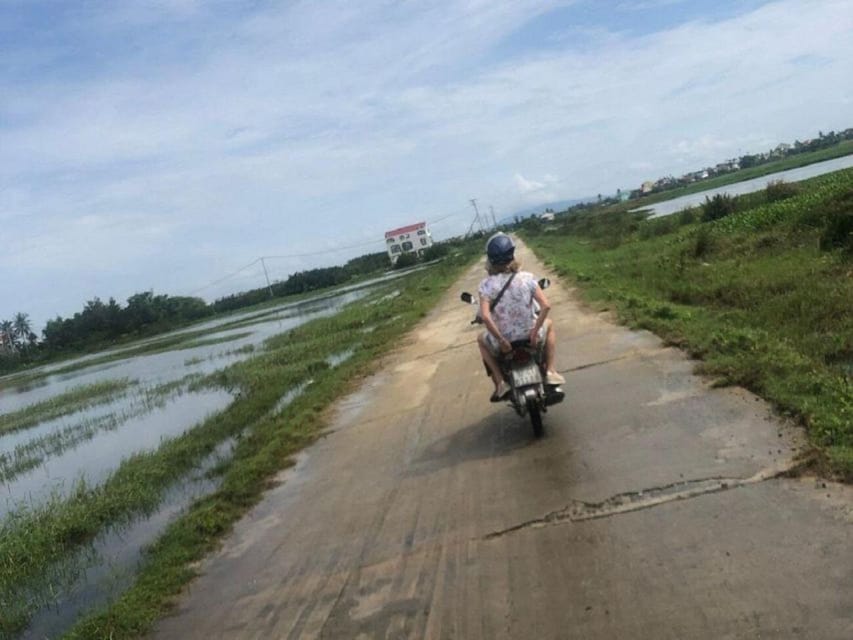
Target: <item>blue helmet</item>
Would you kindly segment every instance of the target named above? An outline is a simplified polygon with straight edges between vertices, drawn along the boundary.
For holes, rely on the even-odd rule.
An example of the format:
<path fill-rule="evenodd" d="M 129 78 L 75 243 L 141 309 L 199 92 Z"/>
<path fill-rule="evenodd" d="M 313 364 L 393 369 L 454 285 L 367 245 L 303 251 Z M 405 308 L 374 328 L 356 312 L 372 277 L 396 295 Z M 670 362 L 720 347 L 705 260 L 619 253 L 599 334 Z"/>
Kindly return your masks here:
<path fill-rule="evenodd" d="M 511 238 L 505 234 L 500 232 L 493 235 L 487 242 L 486 247 L 486 251 L 489 262 L 493 265 L 502 265 L 510 263 L 514 258 L 514 254 L 515 246 Z"/>

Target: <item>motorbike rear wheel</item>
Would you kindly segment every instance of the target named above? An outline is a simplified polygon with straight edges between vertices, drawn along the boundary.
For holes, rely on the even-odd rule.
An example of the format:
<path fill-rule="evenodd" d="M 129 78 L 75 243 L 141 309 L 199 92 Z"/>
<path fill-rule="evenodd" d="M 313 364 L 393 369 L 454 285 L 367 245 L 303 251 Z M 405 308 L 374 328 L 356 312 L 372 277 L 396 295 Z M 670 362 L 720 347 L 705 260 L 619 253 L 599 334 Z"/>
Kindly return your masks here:
<path fill-rule="evenodd" d="M 527 404 L 527 408 L 532 426 L 534 436 L 537 438 L 541 438 L 544 434 L 544 428 L 540 409 L 537 403 L 533 400 L 528 400 Z"/>

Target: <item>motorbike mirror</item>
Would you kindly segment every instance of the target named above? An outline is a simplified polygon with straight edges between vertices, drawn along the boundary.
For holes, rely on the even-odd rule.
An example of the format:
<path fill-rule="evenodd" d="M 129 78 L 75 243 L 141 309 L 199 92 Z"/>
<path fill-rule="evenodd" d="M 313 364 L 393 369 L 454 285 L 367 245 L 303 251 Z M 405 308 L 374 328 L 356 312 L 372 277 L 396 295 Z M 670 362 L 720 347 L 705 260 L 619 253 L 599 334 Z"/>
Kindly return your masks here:
<path fill-rule="evenodd" d="M 549 287 L 551 283 L 549 279 L 547 278 L 541 278 L 538 283 L 541 289 L 545 289 Z"/>
<path fill-rule="evenodd" d="M 468 292 L 463 292 L 460 297 L 462 301 L 468 304 L 473 304 L 474 302 L 473 296 Z"/>

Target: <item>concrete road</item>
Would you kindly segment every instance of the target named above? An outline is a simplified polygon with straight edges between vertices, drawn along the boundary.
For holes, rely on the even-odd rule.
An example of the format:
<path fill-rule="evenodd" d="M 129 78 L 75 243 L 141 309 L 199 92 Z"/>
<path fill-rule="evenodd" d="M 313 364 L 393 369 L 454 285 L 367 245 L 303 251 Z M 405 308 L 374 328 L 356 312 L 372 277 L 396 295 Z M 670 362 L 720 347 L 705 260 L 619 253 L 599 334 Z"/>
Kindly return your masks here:
<path fill-rule="evenodd" d="M 334 409 L 330 433 L 305 452 L 276 488 L 244 519 L 154 633 L 156 638 L 300 638 L 585 639 L 790 638 L 853 639 L 853 489 L 808 478 L 782 478 L 803 445 L 802 431 L 775 418 L 765 403 L 741 389 L 713 389 L 708 380 L 692 375 L 693 362 L 647 333 L 628 330 L 578 305 L 556 278 L 549 293 L 559 338 L 558 367 L 567 376 L 566 401 L 545 414 L 546 437 L 534 441 L 530 426 L 505 407 L 487 402 L 491 387 L 476 356 L 476 329 L 468 324 L 473 309 L 458 302 L 459 290 L 474 290 L 483 272 L 481 264 L 467 272 L 430 315 L 386 358 L 382 371 Z M 520 251 L 526 268 L 539 275 L 546 271 L 527 250 Z"/>

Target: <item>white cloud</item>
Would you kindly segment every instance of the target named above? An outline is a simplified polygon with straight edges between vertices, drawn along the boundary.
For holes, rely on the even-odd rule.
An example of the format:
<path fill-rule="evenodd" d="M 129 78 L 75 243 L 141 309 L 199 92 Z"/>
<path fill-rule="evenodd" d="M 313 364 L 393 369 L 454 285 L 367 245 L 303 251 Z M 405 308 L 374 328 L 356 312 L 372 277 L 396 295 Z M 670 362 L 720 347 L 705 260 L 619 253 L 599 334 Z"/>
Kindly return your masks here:
<path fill-rule="evenodd" d="M 438 218 L 475 196 L 505 212 L 537 202 L 611 192 L 659 175 L 678 173 L 822 129 L 850 127 L 853 2 L 784 0 L 721 22 L 691 22 L 667 31 L 634 38 L 609 30 L 588 29 L 584 50 L 565 46 L 492 60 L 488 53 L 522 24 L 562 3 L 461 1 L 408 3 L 301 2 L 219 18 L 208 3 L 162 0 L 130 3 L 76 29 L 112 30 L 150 28 L 171 21 L 186 25 L 167 38 L 152 38 L 149 50 L 89 74 L 60 75 L 32 83 L 0 82 L 0 177 L 0 268 L 11 275 L 0 288 L 0 318 L 37 299 L 30 272 L 49 279 L 50 268 L 107 272 L 121 264 L 122 284 L 180 289 L 206 283 L 260 255 L 342 246 L 414 219 Z M 280 265 L 283 272 L 347 257 L 331 254 Z M 448 234 L 465 230 L 468 214 L 446 220 Z M 82 280 L 72 299 L 89 297 Z"/>

